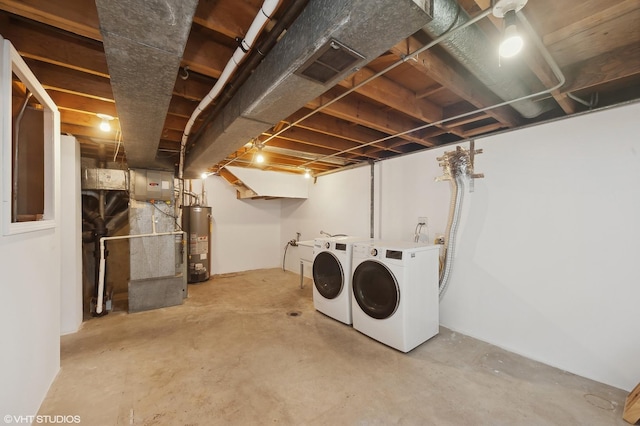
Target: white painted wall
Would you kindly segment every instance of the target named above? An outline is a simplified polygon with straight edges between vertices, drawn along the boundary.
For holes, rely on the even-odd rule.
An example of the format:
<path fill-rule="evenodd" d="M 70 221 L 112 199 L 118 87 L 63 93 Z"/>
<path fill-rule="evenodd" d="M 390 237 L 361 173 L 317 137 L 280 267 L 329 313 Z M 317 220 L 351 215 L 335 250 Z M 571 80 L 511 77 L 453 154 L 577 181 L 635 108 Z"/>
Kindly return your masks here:
<path fill-rule="evenodd" d="M 55 204 L 56 226 L 52 228 L 6 236 L 0 235 L 0 270 L 2 274 L 0 282 L 0 338 L 2 342 L 0 352 L 0 412 L 4 415 L 35 415 L 59 369 L 60 363 L 60 301 L 61 259 L 59 223 L 60 217 L 59 181 L 60 159 L 59 152 L 54 152 L 54 165 L 56 172 L 56 196 Z M 54 151 L 60 149 L 56 140 Z"/>
<path fill-rule="evenodd" d="M 297 232 L 301 233 L 300 240 L 312 240 L 321 235 L 320 231 L 337 234 L 368 237 L 370 232 L 370 167 L 365 166 L 318 178 L 315 184 L 311 178 L 309 182 L 309 199 L 303 200 L 282 199 L 282 228 L 280 238 L 281 253 L 283 252 L 285 244 L 296 237 Z M 312 251 L 304 247 L 294 247 L 290 246 L 287 251 L 286 269 L 299 273 L 299 259 L 301 255 L 307 259 Z M 305 267 L 305 276 L 310 276 L 310 268 Z"/>
<path fill-rule="evenodd" d="M 640 255 L 640 199 L 638 187 L 640 176 L 640 103 L 479 139 L 475 145 L 486 152 L 476 158 L 476 171 L 486 174 L 486 179 L 476 180 L 475 192 L 466 196 L 450 288 L 441 305 L 441 323 L 447 327 L 556 367 L 627 390 L 640 381 L 640 336 L 634 328 L 640 291 L 637 263 Z M 382 162 L 376 164 L 376 236 L 386 239 L 412 239 L 418 216 L 428 216 L 430 238 L 445 231 L 451 191 L 447 182 L 433 182 L 442 173 L 435 159 L 445 151 L 441 148 Z M 369 192 L 369 169 L 362 168 L 319 178 L 307 201 L 283 201 L 281 236 L 282 245 L 300 230 L 304 239 L 312 237 L 321 229 L 331 232 L 368 233 Z M 298 273 L 298 259 L 291 259 L 287 268 Z"/>
<path fill-rule="evenodd" d="M 212 274 L 221 274 L 255 269 L 279 267 L 281 260 L 282 248 L 280 244 L 280 200 L 240 200 L 236 198 L 236 190 L 220 176 L 209 176 L 205 181 L 205 188 L 208 205 L 212 207 L 213 224 L 212 241 Z M 198 193 L 201 191 L 201 180 L 195 180 L 193 190 Z"/>
<path fill-rule="evenodd" d="M 80 145 L 74 137 L 62 135 L 61 140 L 61 209 L 60 228 L 62 241 L 61 248 L 61 267 L 60 328 L 61 334 L 75 333 L 81 325 L 83 316 L 82 299 L 82 245 L 81 230 L 82 224 L 81 209 Z"/>

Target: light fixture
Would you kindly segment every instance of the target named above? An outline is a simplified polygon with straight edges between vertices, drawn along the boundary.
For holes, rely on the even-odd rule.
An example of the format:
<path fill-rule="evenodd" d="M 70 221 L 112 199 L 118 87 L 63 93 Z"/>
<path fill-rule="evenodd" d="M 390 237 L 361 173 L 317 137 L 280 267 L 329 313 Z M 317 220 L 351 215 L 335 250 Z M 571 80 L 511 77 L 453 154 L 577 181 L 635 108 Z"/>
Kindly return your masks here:
<path fill-rule="evenodd" d="M 111 131 L 111 126 L 109 121 L 114 120 L 114 117 L 107 114 L 97 113 L 96 115 L 102 120 L 99 126 L 100 130 L 107 132 Z"/>
<path fill-rule="evenodd" d="M 207 178 L 210 174 L 211 173 L 203 172 L 201 175 L 201 179 L 203 179 L 203 180 Z"/>
<path fill-rule="evenodd" d="M 528 0 L 498 0 L 493 4 L 492 14 L 498 18 L 504 18 L 504 24 L 503 37 L 499 47 L 499 55 L 504 58 L 509 58 L 514 56 L 520 52 L 524 44 L 524 42 L 517 29 L 517 20 L 516 13 L 522 9 L 526 4 Z"/>
<path fill-rule="evenodd" d="M 307 168 L 306 167 L 304 177 L 307 179 L 309 179 L 311 176 L 310 170 Z"/>
<path fill-rule="evenodd" d="M 257 148 L 258 151 L 255 157 L 255 161 L 258 163 L 264 163 L 265 159 L 263 154 L 262 153 L 262 149 L 264 145 L 260 140 L 256 139 L 254 139 L 252 143 L 255 148 Z"/>

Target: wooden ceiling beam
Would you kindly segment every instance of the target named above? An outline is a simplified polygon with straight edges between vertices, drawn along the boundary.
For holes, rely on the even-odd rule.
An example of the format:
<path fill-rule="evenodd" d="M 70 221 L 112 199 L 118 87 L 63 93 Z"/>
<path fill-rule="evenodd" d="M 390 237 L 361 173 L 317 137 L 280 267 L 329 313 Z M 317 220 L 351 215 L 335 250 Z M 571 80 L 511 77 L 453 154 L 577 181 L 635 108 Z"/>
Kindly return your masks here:
<path fill-rule="evenodd" d="M 216 79 L 220 77 L 222 71 L 235 50 L 213 40 L 209 37 L 196 30 L 192 29 L 189 36 L 184 52 L 182 62 L 183 68 L 186 64 L 190 70 Z"/>
<path fill-rule="evenodd" d="M 301 128 L 294 127 L 282 133 L 279 137 L 282 139 L 305 144 L 311 146 L 325 148 L 329 150 L 333 153 L 349 149 L 353 149 L 358 147 L 358 143 L 353 142 L 319 133 L 314 132 L 310 130 Z M 352 153 L 358 155 L 366 155 L 362 149 L 356 149 L 352 151 Z M 268 131 L 266 134 L 269 135 Z"/>
<path fill-rule="evenodd" d="M 20 55 L 24 57 L 107 78 L 109 77 L 106 59 L 101 43 L 80 38 L 58 31 L 50 30 L 43 26 L 14 20 L 10 21 L 2 30 L 3 37 L 10 40 Z"/>
<path fill-rule="evenodd" d="M 46 89 L 56 90 L 71 93 L 82 94 L 90 97 L 107 101 L 114 101 L 109 79 L 95 75 L 74 70 L 29 59 L 24 60 L 40 82 Z"/>
<path fill-rule="evenodd" d="M 315 114 L 296 125 L 296 127 L 303 128 L 316 132 L 321 133 L 338 138 L 348 140 L 359 144 L 366 143 L 386 137 L 387 134 L 370 128 L 358 125 L 348 121 L 319 112 Z M 295 122 L 312 111 L 307 108 L 303 108 L 287 118 L 287 122 Z M 385 149 L 383 144 L 377 144 L 379 149 Z"/>
<path fill-rule="evenodd" d="M 408 131 L 421 125 L 421 123 L 393 111 L 384 111 L 376 107 L 369 103 L 355 97 L 352 94 L 322 109 L 323 113 L 368 127 L 390 135 Z M 339 96 L 344 91 L 335 87 L 307 104 L 307 108 L 315 109 L 325 104 Z M 434 142 L 427 140 L 423 140 L 409 133 L 399 137 L 415 142 L 425 146 L 435 146 Z"/>
<path fill-rule="evenodd" d="M 631 44 L 617 49 L 572 65 L 566 68 L 567 80 L 567 84 L 561 88 L 563 93 L 572 92 L 591 87 L 611 81 L 639 74 L 640 72 L 640 44 Z"/>
<path fill-rule="evenodd" d="M 236 37 L 243 37 L 248 29 L 261 6 L 262 2 L 257 0 L 251 0 L 249 1 L 235 1 L 231 2 L 215 1 L 203 1 L 199 2 L 194 15 L 194 22 L 199 25 L 224 35 L 232 40 Z M 233 20 L 228 18 L 233 16 Z"/>
<path fill-rule="evenodd" d="M 275 137 L 269 141 L 267 146 L 286 149 L 300 152 L 312 157 L 322 156 L 335 154 L 339 150 L 323 146 L 319 146 L 302 141 L 283 138 L 279 137 Z M 344 158 L 348 160 L 358 157 L 355 155 L 346 155 L 337 158 Z"/>
<path fill-rule="evenodd" d="M 395 82 L 384 76 L 380 76 L 356 90 L 356 92 L 368 98 L 422 121 L 431 122 L 442 120 L 442 108 L 425 99 L 417 99 L 414 92 Z M 354 87 L 375 75 L 375 72 L 370 69 L 365 67 L 338 84 L 347 89 Z"/>
<path fill-rule="evenodd" d="M 99 21 L 96 7 L 94 2 L 83 0 L 0 0 L 0 9 L 7 11 L 16 15 L 20 16 L 58 28 L 85 37 L 101 41 L 102 39 L 99 29 Z"/>
<path fill-rule="evenodd" d="M 90 112 L 95 114 L 100 113 L 106 114 L 117 117 L 117 113 L 114 101 L 109 101 L 92 98 L 71 93 L 62 92 L 50 89 L 48 93 L 56 105 L 63 108 L 78 111 Z"/>
<path fill-rule="evenodd" d="M 404 62 L 406 66 L 410 66 L 424 74 L 475 106 L 481 108 L 502 103 L 501 99 L 492 92 L 484 87 L 479 81 L 460 65 L 435 53 L 430 49 L 418 55 L 417 59 Z M 486 111 L 487 113 L 499 121 L 511 127 L 521 124 L 522 120 L 516 112 L 510 107 L 502 107 Z M 402 57 L 420 49 L 424 44 L 412 36 L 392 48 L 391 51 Z"/>

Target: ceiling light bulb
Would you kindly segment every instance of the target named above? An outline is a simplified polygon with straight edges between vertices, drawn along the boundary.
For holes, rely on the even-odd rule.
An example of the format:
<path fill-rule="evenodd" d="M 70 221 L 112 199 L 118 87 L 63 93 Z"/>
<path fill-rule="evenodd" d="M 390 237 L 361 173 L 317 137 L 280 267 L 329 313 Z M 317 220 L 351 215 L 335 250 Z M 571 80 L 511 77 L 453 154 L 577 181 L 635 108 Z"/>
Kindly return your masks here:
<path fill-rule="evenodd" d="M 515 25 L 506 27 L 503 40 L 500 45 L 499 49 L 499 53 L 501 57 L 508 58 L 513 57 L 521 51 L 524 44 L 522 37 L 518 34 L 517 29 Z"/>
<path fill-rule="evenodd" d="M 520 52 L 524 44 L 522 37 L 519 35 L 517 27 L 516 10 L 509 10 L 504 15 L 504 19 L 505 27 L 502 41 L 499 47 L 499 53 L 501 57 L 509 58 L 514 56 Z"/>
<path fill-rule="evenodd" d="M 304 177 L 307 179 L 309 179 L 311 176 L 309 169 L 305 169 L 305 172 Z"/>
<path fill-rule="evenodd" d="M 105 132 L 109 132 L 111 129 L 111 127 L 108 121 L 104 120 L 102 120 L 99 126 L 100 130 L 104 131 Z"/>
<path fill-rule="evenodd" d="M 101 124 L 100 122 L 99 129 L 102 131 L 107 132 L 111 131 L 111 128 L 110 121 L 114 119 L 114 117 L 110 115 L 106 114 L 99 113 L 98 112 L 97 117 L 101 119 Z"/>
<path fill-rule="evenodd" d="M 203 180 L 207 178 L 208 176 L 209 175 L 205 172 L 204 171 L 201 175 L 201 179 L 203 179 Z"/>
<path fill-rule="evenodd" d="M 263 154 L 259 151 L 256 157 L 256 162 L 259 163 L 263 163 L 265 160 Z"/>

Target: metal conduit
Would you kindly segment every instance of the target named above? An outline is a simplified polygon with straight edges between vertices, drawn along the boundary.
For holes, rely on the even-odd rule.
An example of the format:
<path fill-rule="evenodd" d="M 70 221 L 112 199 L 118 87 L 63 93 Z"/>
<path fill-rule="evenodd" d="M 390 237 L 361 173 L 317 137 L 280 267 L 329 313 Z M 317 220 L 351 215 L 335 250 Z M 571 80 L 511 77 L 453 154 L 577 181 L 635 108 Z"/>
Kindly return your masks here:
<path fill-rule="evenodd" d="M 506 101 L 486 107 L 480 108 L 470 112 L 461 114 L 456 116 L 430 123 L 405 131 L 391 135 L 338 152 L 321 157 L 315 160 L 304 163 L 298 166 L 302 168 L 311 164 L 368 146 L 379 143 L 404 135 L 466 117 L 482 112 L 512 104 L 512 103 L 541 96 L 552 92 L 565 85 L 566 79 L 559 67 L 542 42 L 535 34 L 535 32 L 521 10 L 519 13 L 521 22 L 529 33 L 531 38 L 539 49 L 541 54 L 549 66 L 558 80 L 558 84 L 550 88 L 512 100 Z M 432 47 L 433 42 L 426 46 Z M 423 47 L 420 51 L 427 50 Z"/>
<path fill-rule="evenodd" d="M 356 85 L 342 94 L 315 109 L 294 122 L 287 125 L 263 141 L 263 145 L 267 143 L 284 132 L 290 129 L 303 121 L 342 99 L 348 95 L 407 61 L 413 58 L 463 29 L 474 24 L 485 17 L 491 14 L 491 9 L 487 9 L 475 17 L 435 39 L 430 43 L 410 54 L 391 64 L 387 67 Z M 377 143 L 376 141 L 361 145 L 352 149 L 327 156 L 305 163 L 305 165 L 314 163 L 323 159 L 330 158 L 340 154 L 354 150 L 360 147 L 371 145 Z M 246 152 L 241 155 L 230 160 L 219 168 L 220 169 L 229 165 L 239 159 L 246 154 Z M 389 137 L 391 138 L 396 136 L 406 134 L 410 131 Z M 304 167 L 301 164 L 300 168 Z"/>

